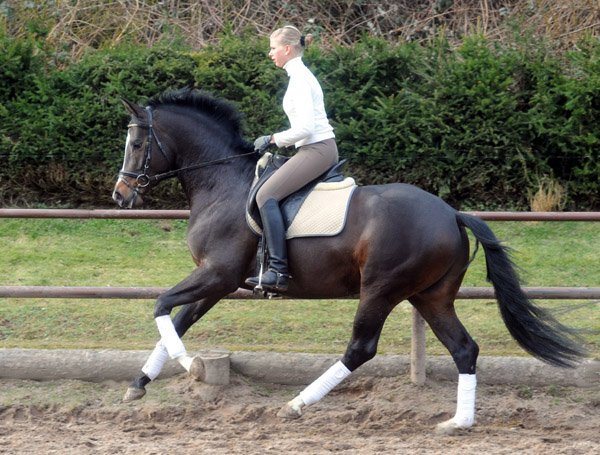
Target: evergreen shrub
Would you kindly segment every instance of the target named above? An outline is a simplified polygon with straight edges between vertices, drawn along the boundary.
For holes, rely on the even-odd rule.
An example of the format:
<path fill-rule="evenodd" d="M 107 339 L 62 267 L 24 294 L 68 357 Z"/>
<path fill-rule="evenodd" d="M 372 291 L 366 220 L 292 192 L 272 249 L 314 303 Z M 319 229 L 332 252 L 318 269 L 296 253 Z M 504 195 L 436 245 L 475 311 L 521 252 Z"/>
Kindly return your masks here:
<path fill-rule="evenodd" d="M 529 194 L 542 179 L 555 178 L 566 190 L 567 208 L 589 209 L 600 206 L 600 171 L 598 111 L 600 107 L 600 45 L 595 38 L 581 41 L 578 50 L 562 55 L 549 50 L 546 43 L 523 36 L 495 43 L 475 33 L 454 49 L 442 36 L 425 43 L 392 43 L 365 35 L 352 46 L 333 45 L 324 50 L 315 45 L 307 50 L 305 60 L 322 83 L 328 112 L 335 129 L 341 156 L 349 159 L 349 171 L 362 185 L 400 181 L 415 184 L 441 196 L 457 208 L 526 208 Z M 224 34 L 218 43 L 195 52 L 182 42 L 144 46 L 125 44 L 89 51 L 77 62 L 61 62 L 58 49 L 48 49 L 41 37 L 11 38 L 0 32 L 0 205 L 111 206 L 110 194 L 122 157 L 128 117 L 119 97 L 142 103 L 166 90 L 187 86 L 204 90 L 235 102 L 244 114 L 248 139 L 288 127 L 280 104 L 287 82 L 286 72 L 275 67 L 268 57 L 268 39 L 253 35 Z M 186 205 L 175 180 L 153 190 L 150 207 L 182 207 Z"/>

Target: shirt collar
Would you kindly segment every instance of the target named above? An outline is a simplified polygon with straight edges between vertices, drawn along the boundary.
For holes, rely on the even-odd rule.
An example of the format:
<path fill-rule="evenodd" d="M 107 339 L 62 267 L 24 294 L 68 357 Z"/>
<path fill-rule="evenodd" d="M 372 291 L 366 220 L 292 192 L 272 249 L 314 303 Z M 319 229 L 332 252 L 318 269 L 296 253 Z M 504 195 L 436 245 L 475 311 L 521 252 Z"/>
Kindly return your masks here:
<path fill-rule="evenodd" d="M 286 71 L 288 75 L 289 76 L 290 76 L 300 68 L 304 65 L 302 61 L 301 57 L 295 57 L 287 62 L 283 67 Z"/>

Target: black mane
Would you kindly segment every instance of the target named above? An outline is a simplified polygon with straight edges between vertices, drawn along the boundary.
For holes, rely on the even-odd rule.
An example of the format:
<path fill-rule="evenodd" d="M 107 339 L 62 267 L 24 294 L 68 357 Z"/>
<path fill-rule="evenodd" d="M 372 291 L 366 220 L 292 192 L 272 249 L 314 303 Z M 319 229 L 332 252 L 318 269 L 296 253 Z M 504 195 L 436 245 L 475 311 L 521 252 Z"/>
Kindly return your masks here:
<path fill-rule="evenodd" d="M 212 95 L 208 93 L 188 88 L 183 88 L 178 90 L 165 92 L 150 100 L 148 103 L 153 109 L 162 106 L 178 106 L 191 108 L 208 116 L 220 123 L 225 123 L 234 134 L 244 137 L 244 130 L 242 121 L 243 116 L 234 104 L 224 99 Z"/>

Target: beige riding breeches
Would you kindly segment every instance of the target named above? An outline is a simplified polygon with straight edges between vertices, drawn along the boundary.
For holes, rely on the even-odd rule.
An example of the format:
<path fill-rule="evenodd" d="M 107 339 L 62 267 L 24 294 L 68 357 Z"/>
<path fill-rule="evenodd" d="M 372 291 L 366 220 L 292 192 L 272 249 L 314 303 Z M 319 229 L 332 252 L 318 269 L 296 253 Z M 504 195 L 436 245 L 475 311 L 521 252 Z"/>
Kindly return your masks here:
<path fill-rule="evenodd" d="M 297 153 L 293 156 L 267 180 L 257 193 L 256 200 L 259 208 L 263 206 L 266 201 L 272 198 L 278 201 L 278 202 L 299 189 L 325 172 L 337 163 L 339 158 L 336 143 L 334 139 L 329 139 L 306 145 L 299 147 Z"/>

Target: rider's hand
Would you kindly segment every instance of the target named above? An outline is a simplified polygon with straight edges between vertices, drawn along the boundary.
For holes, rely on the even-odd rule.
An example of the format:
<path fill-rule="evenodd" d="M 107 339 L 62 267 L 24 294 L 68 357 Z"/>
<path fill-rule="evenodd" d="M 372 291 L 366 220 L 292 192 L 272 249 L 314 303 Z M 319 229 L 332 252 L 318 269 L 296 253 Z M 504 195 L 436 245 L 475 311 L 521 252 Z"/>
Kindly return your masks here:
<path fill-rule="evenodd" d="M 269 136 L 262 136 L 258 138 L 254 141 L 254 147 L 255 151 L 261 155 L 263 155 L 270 147 L 275 146 L 275 144 L 271 142 L 271 135 L 267 135 Z"/>

